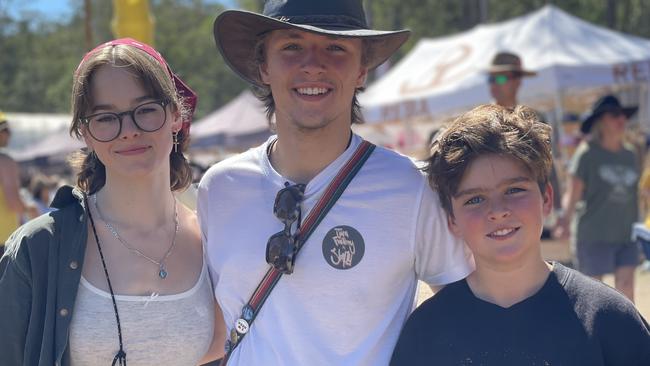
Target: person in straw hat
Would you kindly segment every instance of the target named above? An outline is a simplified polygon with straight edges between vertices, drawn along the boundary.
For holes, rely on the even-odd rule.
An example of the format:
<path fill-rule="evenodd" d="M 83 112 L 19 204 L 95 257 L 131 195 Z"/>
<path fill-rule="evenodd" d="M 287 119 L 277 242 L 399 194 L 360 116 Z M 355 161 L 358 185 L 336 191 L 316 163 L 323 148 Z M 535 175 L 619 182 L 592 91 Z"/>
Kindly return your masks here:
<path fill-rule="evenodd" d="M 356 94 L 363 88 L 368 72 L 389 58 L 408 38 L 409 31 L 380 31 L 369 29 L 360 0 L 267 0 L 262 14 L 233 10 L 222 12 L 214 22 L 214 37 L 219 51 L 233 71 L 254 86 L 265 105 L 276 134 L 260 146 L 211 167 L 199 184 L 198 211 L 215 289 L 230 334 L 225 361 L 232 365 L 386 365 L 405 319 L 413 307 L 418 279 L 438 286 L 463 278 L 473 269 L 473 259 L 464 244 L 449 233 L 443 211 L 421 172 L 406 156 L 369 144 L 351 131 L 351 124 L 362 121 Z"/>
<path fill-rule="evenodd" d="M 523 68 L 521 59 L 517 54 L 509 52 L 499 52 L 494 57 L 488 72 L 488 81 L 491 95 L 494 99 L 494 103 L 507 108 L 513 108 L 518 105 L 517 96 L 521 83 L 522 77 L 528 77 L 535 76 L 537 73 Z"/>

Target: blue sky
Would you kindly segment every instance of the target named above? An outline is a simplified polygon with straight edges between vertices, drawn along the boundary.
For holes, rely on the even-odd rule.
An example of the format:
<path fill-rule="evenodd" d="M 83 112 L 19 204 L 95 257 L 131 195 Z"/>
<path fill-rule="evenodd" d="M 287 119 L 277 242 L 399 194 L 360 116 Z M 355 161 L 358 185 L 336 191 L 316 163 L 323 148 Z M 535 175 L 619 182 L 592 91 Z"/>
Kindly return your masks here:
<path fill-rule="evenodd" d="M 72 14 L 73 6 L 79 6 L 79 4 L 83 4 L 83 0 L 9 0 L 3 5 L 0 6 L 7 10 L 11 16 L 15 17 L 23 12 L 30 11 L 37 11 L 47 16 L 47 18 L 54 20 L 64 20 Z M 235 0 L 204 0 L 207 2 L 221 3 L 229 7 L 234 7 Z M 6 1 L 0 0 L 0 4 Z M 103 0 L 107 2 L 111 0 Z"/>

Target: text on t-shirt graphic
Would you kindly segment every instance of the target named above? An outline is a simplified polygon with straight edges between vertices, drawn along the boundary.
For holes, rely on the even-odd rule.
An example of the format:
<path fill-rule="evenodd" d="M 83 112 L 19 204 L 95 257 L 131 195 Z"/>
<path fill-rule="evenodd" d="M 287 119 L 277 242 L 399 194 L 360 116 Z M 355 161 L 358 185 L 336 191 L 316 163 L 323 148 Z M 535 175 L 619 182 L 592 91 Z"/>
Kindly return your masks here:
<path fill-rule="evenodd" d="M 337 226 L 328 231 L 323 240 L 322 249 L 325 261 L 334 268 L 343 270 L 352 268 L 358 264 L 363 257 L 365 250 L 365 244 L 362 236 L 357 230 L 349 226 Z"/>

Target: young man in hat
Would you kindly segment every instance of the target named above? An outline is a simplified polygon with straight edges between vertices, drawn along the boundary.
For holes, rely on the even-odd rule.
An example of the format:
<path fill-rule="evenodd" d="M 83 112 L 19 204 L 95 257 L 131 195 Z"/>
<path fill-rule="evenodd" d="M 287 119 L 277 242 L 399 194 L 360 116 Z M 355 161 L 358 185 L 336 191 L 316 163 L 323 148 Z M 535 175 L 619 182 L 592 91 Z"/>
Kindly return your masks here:
<path fill-rule="evenodd" d="M 15 161 L 7 154 L 0 150 L 0 257 L 4 252 L 4 243 L 8 240 L 9 236 L 19 225 L 21 216 L 26 209 L 24 204 L 20 197 L 19 190 L 19 168 Z M 8 146 L 11 135 L 8 122 L 4 114 L 0 111 L 0 149 L 4 148 Z"/>
<path fill-rule="evenodd" d="M 630 301 L 614 290 L 558 263 L 547 262 L 542 258 L 540 236 L 545 216 L 551 212 L 553 192 L 548 180 L 552 161 L 550 142 L 550 127 L 540 122 L 528 107 L 518 106 L 513 110 L 494 105 L 482 105 L 468 112 L 453 122 L 435 142 L 426 168 L 432 185 L 438 193 L 453 232 L 464 240 L 474 253 L 477 269 L 465 279 L 448 285 L 414 311 L 403 329 L 391 361 L 392 366 L 466 365 L 498 365 L 635 366 L 650 365 L 650 327 Z"/>
<path fill-rule="evenodd" d="M 563 213 L 559 219 L 555 233 L 557 237 L 569 238 L 571 221 L 575 218 L 575 230 L 571 239 L 573 259 L 578 270 L 597 279 L 608 273 L 614 273 L 615 287 L 633 301 L 634 297 L 634 273 L 640 259 L 640 253 L 637 244 L 632 241 L 632 228 L 638 217 L 638 199 L 637 188 L 640 175 L 637 153 L 624 142 L 627 119 L 637 112 L 638 107 L 623 107 L 615 96 L 607 95 L 596 101 L 589 115 L 581 124 L 581 131 L 592 137 L 579 146 L 573 156 L 569 168 L 569 182 L 563 201 Z"/>
<path fill-rule="evenodd" d="M 232 337 L 226 346 L 233 350 L 228 363 L 235 365 L 387 365 L 400 329 L 413 306 L 418 279 L 439 286 L 466 276 L 473 268 L 473 259 L 463 243 L 450 235 L 439 203 L 416 166 L 406 157 L 385 149 L 363 150 L 366 145 L 349 127 L 361 118 L 356 96 L 365 83 L 367 72 L 383 62 L 408 39 L 408 31 L 385 32 L 368 29 L 360 0 L 287 0 L 267 1 L 263 15 L 241 11 L 224 11 L 215 22 L 214 35 L 221 54 L 234 71 L 259 89 L 277 133 L 263 145 L 213 166 L 203 178 L 199 188 L 198 210 L 216 294 Z M 347 187 L 327 212 L 315 203 L 328 195 L 335 176 L 345 172 L 359 151 L 371 151 Z M 275 286 L 260 282 L 270 266 L 284 273 Z M 298 227 L 301 235 L 314 228 L 295 259 L 293 245 Z M 273 288 L 270 292 L 249 299 L 260 283 L 259 289 Z M 311 225 L 312 212 L 325 212 L 317 224 Z"/>

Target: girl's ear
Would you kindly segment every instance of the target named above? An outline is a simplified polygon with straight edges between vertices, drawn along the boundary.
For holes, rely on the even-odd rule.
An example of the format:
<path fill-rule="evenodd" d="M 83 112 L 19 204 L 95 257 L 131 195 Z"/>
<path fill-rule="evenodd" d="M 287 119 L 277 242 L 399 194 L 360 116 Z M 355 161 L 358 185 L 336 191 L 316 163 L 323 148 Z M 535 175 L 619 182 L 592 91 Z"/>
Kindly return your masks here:
<path fill-rule="evenodd" d="M 179 109 L 177 108 L 173 108 L 172 106 L 172 115 L 171 113 L 172 119 L 172 132 L 177 132 L 181 130 L 182 126 L 182 116 Z"/>

